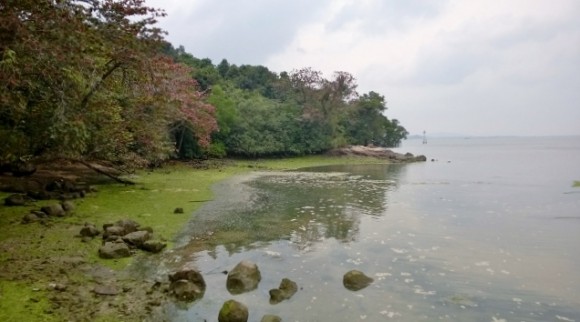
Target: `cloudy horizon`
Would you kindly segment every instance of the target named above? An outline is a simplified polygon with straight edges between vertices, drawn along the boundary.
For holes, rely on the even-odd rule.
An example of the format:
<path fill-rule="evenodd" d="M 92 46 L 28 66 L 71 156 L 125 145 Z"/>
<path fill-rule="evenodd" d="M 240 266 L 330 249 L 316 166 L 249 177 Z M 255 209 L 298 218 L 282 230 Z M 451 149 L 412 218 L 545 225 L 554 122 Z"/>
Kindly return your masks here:
<path fill-rule="evenodd" d="M 210 58 L 215 65 L 225 58 L 232 64 L 262 65 L 277 73 L 310 66 L 330 77 L 334 71 L 347 71 L 357 78 L 359 94 L 375 90 L 386 97 L 388 110 L 385 115 L 399 120 L 410 133 L 453 133 L 463 135 L 580 135 L 580 18 L 580 0 L 513 0 L 500 2 L 447 0 L 443 1 L 412 0 L 406 1 L 384 0 L 322 0 L 314 2 L 303 0 L 226 0 L 214 1 L 146 0 L 149 6 L 164 9 L 169 16 L 160 20 L 159 26 L 168 32 L 167 39 L 175 46 L 183 45 L 188 52 L 199 58 Z"/>

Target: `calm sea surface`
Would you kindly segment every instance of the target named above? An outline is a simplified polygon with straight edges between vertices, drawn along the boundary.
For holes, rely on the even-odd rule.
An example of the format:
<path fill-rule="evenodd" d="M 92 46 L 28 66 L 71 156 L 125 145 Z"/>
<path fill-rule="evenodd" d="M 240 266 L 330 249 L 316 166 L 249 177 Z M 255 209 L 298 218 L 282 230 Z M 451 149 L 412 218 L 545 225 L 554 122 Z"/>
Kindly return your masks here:
<path fill-rule="evenodd" d="M 580 321 L 580 188 L 572 188 L 573 180 L 580 180 L 580 137 L 556 138 L 506 138 L 432 139 L 425 145 L 419 140 L 408 140 L 396 151 L 427 155 L 429 162 L 402 165 L 340 166 L 312 168 L 291 172 L 266 172 L 233 179 L 216 186 L 217 198 L 195 214 L 196 219 L 184 233 L 177 249 L 165 255 L 159 275 L 186 265 L 196 267 L 204 274 L 208 287 L 203 299 L 192 304 L 169 308 L 169 316 L 175 321 L 214 321 L 223 302 L 232 298 L 248 305 L 251 321 L 259 321 L 264 314 L 277 314 L 285 321 L 558 321 Z M 258 289 L 242 295 L 230 295 L 226 289 L 224 270 L 230 270 L 243 258 L 256 262 L 263 275 Z M 277 287 L 284 276 L 296 281 L 300 289 L 290 300 L 274 305 L 270 305 L 268 290 Z M 375 279 L 370 286 L 357 292 L 346 290 L 342 284 L 343 273 L 356 268 Z"/>

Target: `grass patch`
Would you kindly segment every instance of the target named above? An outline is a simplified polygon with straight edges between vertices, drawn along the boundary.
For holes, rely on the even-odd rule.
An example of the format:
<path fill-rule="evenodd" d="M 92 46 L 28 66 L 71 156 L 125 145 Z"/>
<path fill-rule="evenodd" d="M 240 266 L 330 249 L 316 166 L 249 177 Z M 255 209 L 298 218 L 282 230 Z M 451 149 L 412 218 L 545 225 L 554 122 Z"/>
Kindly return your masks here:
<path fill-rule="evenodd" d="M 575 187 L 580 187 L 580 181 L 574 181 L 572 186 Z"/>
<path fill-rule="evenodd" d="M 0 285 L 0 321 L 7 322 L 36 321 L 44 321 L 48 322 L 55 321 L 61 321 L 58 317 L 49 313 L 51 306 L 43 291 L 35 291 L 32 285 L 8 281 L 3 281 Z"/>

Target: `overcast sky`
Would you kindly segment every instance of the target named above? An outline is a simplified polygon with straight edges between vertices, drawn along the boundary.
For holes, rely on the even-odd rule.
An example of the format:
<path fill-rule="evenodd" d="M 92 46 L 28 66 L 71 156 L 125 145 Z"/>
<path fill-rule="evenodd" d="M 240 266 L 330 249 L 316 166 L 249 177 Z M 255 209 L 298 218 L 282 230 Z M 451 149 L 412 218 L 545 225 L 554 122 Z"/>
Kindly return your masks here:
<path fill-rule="evenodd" d="M 421 0 L 147 0 L 148 6 L 165 9 L 168 16 L 160 21 L 160 27 L 168 32 L 168 40 L 176 46 L 183 45 L 188 52 L 199 58 L 211 58 L 215 65 L 225 58 L 233 64 L 264 65 L 276 73 L 310 66 L 330 77 L 334 71 L 348 71 L 357 78 L 360 94 L 374 90 L 386 97 L 388 118 L 396 118 L 413 134 L 453 133 L 464 135 L 580 135 L 580 0 L 453 0 L 443 1 Z"/>

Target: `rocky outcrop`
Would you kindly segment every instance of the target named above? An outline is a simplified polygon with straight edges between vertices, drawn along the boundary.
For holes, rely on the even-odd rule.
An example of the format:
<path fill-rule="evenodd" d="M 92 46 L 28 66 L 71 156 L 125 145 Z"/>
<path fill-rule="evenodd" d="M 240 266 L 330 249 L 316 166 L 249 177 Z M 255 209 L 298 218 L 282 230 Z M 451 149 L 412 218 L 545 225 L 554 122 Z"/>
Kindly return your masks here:
<path fill-rule="evenodd" d="M 381 147 L 355 146 L 350 146 L 346 147 L 329 151 L 328 154 L 336 156 L 359 156 L 372 157 L 381 159 L 385 159 L 394 162 L 422 162 L 428 160 L 424 155 L 415 156 L 410 153 L 403 154 L 394 152 L 392 150 Z"/>
<path fill-rule="evenodd" d="M 233 270 L 228 273 L 226 286 L 228 290 L 231 294 L 239 294 L 250 291 L 256 289 L 258 285 L 261 280 L 261 274 L 256 264 L 247 260 L 243 260 L 235 266 Z"/>
<path fill-rule="evenodd" d="M 218 319 L 219 322 L 247 322 L 249 315 L 248 308 L 243 304 L 234 300 L 227 300 L 223 305 L 219 312 Z"/>
<path fill-rule="evenodd" d="M 186 270 L 179 271 L 173 274 L 169 275 L 170 285 L 170 290 L 175 297 L 180 300 L 190 302 L 202 298 L 206 288 L 206 284 L 204 280 L 202 275 L 197 271 L 192 269 L 184 269 Z"/>
<path fill-rule="evenodd" d="M 369 285 L 375 280 L 367 276 L 363 272 L 356 270 L 352 270 L 348 272 L 343 276 L 343 283 L 344 287 L 352 291 L 357 291 L 365 288 Z"/>
<path fill-rule="evenodd" d="M 289 279 L 285 278 L 281 281 L 279 289 L 272 289 L 269 291 L 270 297 L 270 304 L 277 304 L 285 300 L 289 299 L 296 293 L 298 289 L 297 284 Z"/>

